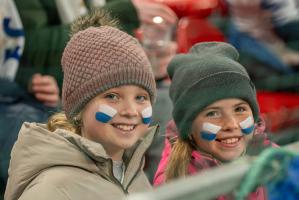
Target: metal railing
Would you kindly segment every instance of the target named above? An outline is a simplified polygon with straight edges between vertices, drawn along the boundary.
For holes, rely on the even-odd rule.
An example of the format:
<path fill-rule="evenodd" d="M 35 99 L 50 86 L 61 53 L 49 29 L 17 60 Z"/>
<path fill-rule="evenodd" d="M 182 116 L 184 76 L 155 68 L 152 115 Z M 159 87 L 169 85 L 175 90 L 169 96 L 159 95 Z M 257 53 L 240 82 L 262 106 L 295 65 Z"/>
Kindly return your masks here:
<path fill-rule="evenodd" d="M 228 164 L 223 165 L 219 167 L 206 170 L 204 172 L 182 179 L 177 180 L 166 184 L 147 192 L 133 194 L 127 197 L 126 200 L 191 200 L 207 200 L 232 191 L 237 188 L 240 184 L 242 179 L 250 167 L 255 158 L 246 156 L 245 157 L 235 162 Z M 280 147 L 299 154 L 299 141 L 282 147 Z"/>

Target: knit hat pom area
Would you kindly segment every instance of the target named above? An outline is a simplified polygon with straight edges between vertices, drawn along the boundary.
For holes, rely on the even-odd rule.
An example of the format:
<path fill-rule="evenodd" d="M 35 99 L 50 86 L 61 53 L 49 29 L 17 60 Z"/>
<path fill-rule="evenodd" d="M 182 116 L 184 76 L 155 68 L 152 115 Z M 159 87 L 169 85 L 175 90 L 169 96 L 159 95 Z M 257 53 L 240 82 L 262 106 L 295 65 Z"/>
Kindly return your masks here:
<path fill-rule="evenodd" d="M 238 98 L 247 102 L 251 107 L 255 121 L 257 121 L 259 113 L 259 108 L 256 97 L 256 90 L 245 68 L 239 63 L 237 61 L 239 55 L 236 49 L 229 44 L 222 42 L 203 42 L 193 46 L 187 54 L 180 54 L 175 56 L 170 63 L 167 70 L 171 79 L 170 96 L 173 103 L 173 117 L 179 130 L 180 136 L 186 140 L 191 132 L 192 123 L 198 114 L 207 106 L 219 100 L 230 98 Z"/>
<path fill-rule="evenodd" d="M 93 11 L 90 16 L 86 16 L 78 19 L 72 27 L 73 32 L 70 40 L 65 47 L 62 58 L 62 66 L 64 74 L 64 78 L 62 92 L 62 101 L 65 113 L 68 119 L 73 119 L 84 107 L 88 102 L 99 94 L 109 89 L 125 85 L 136 85 L 141 87 L 149 93 L 152 103 L 156 100 L 156 86 L 154 77 L 150 63 L 139 42 L 131 36 L 115 27 L 110 26 L 115 24 L 114 22 L 109 24 L 109 15 L 103 11 Z M 108 19 L 102 19 L 103 17 Z"/>

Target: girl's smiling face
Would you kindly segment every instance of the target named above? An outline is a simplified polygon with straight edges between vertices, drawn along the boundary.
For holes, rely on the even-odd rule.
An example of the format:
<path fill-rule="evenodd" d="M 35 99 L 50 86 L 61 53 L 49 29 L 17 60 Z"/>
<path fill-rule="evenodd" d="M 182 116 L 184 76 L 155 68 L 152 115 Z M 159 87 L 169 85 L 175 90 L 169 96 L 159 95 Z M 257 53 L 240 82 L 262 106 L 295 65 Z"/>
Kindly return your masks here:
<path fill-rule="evenodd" d="M 192 132 L 191 134 L 197 146 L 204 151 L 212 155 L 216 158 L 222 161 L 230 161 L 240 157 L 245 150 L 249 140 L 252 138 L 252 132 L 246 134 L 241 130 L 240 122 L 243 122 L 247 119 L 251 119 L 253 116 L 252 110 L 247 102 L 240 99 L 230 98 L 217 101 L 213 103 L 208 106 L 200 113 L 198 115 L 193 122 L 192 127 Z M 203 136 L 206 131 L 205 128 L 206 126 L 211 127 L 217 132 L 214 140 L 207 140 L 207 138 Z"/>
<path fill-rule="evenodd" d="M 82 136 L 94 141 L 102 144 L 108 155 L 112 157 L 115 160 L 120 160 L 124 150 L 133 146 L 146 132 L 149 126 L 143 122 L 142 112 L 151 106 L 150 98 L 148 92 L 140 87 L 133 85 L 126 85 L 110 89 L 100 94 L 87 104 L 82 113 L 82 130 L 81 132 Z M 112 118 L 106 121 L 99 119 L 99 113 L 103 107 L 106 108 L 112 112 Z"/>

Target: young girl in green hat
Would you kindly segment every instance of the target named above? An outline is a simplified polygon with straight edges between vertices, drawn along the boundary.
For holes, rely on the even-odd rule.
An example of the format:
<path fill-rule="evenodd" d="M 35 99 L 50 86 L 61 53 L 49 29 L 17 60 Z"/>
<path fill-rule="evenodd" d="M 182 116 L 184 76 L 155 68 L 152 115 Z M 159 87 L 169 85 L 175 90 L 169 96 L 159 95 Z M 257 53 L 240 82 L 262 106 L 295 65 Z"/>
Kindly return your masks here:
<path fill-rule="evenodd" d="M 170 96 L 173 103 L 173 119 L 168 128 L 166 143 L 158 169 L 155 176 L 154 184 L 157 185 L 213 167 L 235 160 L 246 154 L 250 141 L 258 137 L 258 129 L 256 129 L 259 117 L 259 109 L 257 101 L 255 88 L 251 80 L 243 66 L 237 62 L 238 54 L 237 49 L 226 43 L 209 42 L 207 43 L 200 43 L 192 47 L 189 53 L 175 56 L 168 66 L 168 72 L 172 81 L 170 91 Z M 258 190 L 250 195 L 249 199 L 261 200 L 266 198 L 263 188 L 259 188 Z M 228 196 L 220 196 L 219 200 L 228 199 Z M 264 146 L 271 145 L 270 141 L 265 141 Z"/>

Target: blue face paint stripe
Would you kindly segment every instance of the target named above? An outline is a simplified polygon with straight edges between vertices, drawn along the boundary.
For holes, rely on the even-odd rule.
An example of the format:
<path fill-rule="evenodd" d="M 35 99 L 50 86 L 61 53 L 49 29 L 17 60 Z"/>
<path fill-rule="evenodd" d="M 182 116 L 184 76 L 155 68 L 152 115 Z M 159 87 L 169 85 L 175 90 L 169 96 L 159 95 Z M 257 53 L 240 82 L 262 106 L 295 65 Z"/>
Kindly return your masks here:
<path fill-rule="evenodd" d="M 247 135 L 253 132 L 254 128 L 254 125 L 253 125 L 249 127 L 244 129 L 241 129 L 242 133 L 246 134 Z"/>
<path fill-rule="evenodd" d="M 143 123 L 145 124 L 149 124 L 150 123 L 152 118 L 150 117 L 148 118 L 143 118 Z"/>
<path fill-rule="evenodd" d="M 96 112 L 95 116 L 96 120 L 100 122 L 105 123 L 109 122 L 115 115 L 117 112 L 117 110 L 116 110 L 112 107 L 108 105 L 103 104 L 99 106 L 99 110 L 100 111 Z"/>
<path fill-rule="evenodd" d="M 97 112 L 95 116 L 96 120 L 102 122 L 102 123 L 106 123 L 112 119 L 112 117 L 106 114 L 101 112 Z"/>
<path fill-rule="evenodd" d="M 211 141 L 216 139 L 216 134 L 211 133 L 207 132 L 200 132 L 201 136 L 201 138 L 206 140 Z"/>

